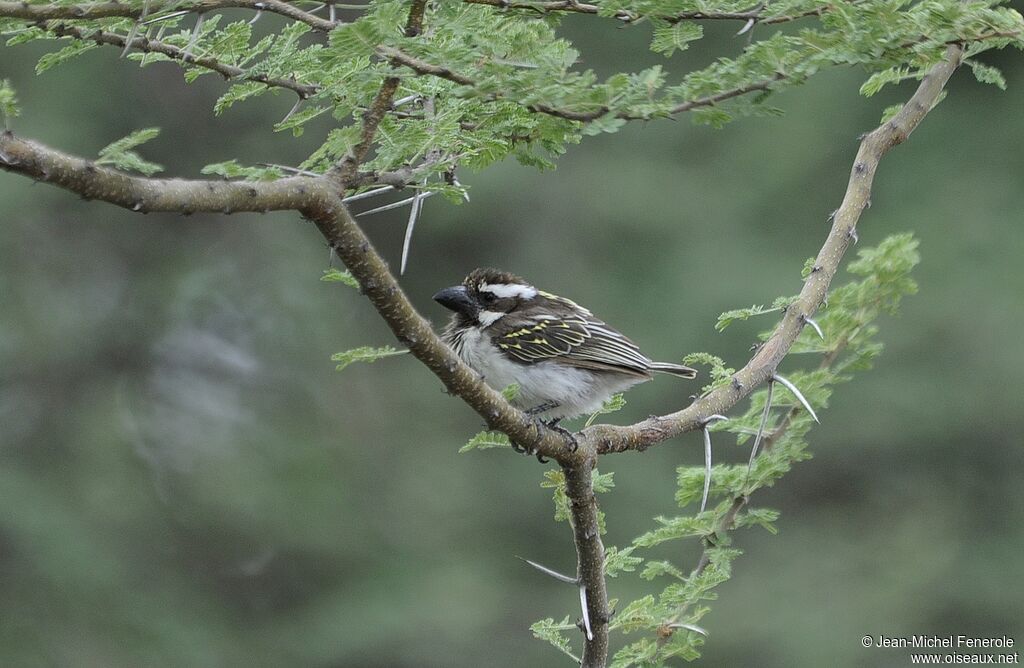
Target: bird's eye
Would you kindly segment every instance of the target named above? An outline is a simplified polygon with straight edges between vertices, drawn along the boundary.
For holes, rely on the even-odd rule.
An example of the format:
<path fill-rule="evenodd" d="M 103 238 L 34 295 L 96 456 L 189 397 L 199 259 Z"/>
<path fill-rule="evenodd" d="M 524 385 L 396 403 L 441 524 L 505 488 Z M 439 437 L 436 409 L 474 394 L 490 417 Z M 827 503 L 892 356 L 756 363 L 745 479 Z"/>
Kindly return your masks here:
<path fill-rule="evenodd" d="M 488 304 L 492 304 L 498 298 L 495 294 L 489 291 L 483 291 L 479 294 L 481 295 L 481 299 L 484 303 Z"/>

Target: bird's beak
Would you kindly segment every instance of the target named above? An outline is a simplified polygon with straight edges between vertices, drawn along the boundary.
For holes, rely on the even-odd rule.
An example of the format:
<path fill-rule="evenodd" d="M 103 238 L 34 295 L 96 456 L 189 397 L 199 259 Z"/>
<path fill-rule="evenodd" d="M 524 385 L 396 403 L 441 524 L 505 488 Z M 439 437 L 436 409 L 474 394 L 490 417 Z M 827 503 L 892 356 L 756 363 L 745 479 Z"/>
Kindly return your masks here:
<path fill-rule="evenodd" d="M 472 313 L 476 308 L 473 302 L 469 297 L 466 289 L 463 285 L 458 285 L 441 290 L 434 295 L 433 299 L 445 307 L 453 311 L 460 313 Z"/>

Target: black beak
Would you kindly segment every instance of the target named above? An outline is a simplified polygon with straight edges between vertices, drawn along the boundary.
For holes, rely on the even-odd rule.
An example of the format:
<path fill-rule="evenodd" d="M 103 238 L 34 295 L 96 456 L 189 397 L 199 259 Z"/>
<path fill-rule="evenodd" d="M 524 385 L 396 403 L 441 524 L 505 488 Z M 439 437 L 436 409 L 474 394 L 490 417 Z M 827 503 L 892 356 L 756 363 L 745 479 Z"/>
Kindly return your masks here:
<path fill-rule="evenodd" d="M 469 297 L 466 289 L 463 285 L 458 285 L 441 290 L 434 295 L 433 299 L 448 309 L 458 313 L 471 314 L 476 308 L 473 302 Z"/>

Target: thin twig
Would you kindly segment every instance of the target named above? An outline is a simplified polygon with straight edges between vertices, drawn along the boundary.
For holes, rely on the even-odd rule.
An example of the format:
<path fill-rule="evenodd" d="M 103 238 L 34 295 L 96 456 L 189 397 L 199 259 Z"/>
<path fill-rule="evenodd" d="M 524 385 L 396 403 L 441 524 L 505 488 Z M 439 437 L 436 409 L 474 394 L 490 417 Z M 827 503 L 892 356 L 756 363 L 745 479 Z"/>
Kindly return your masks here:
<path fill-rule="evenodd" d="M 0 17 L 18 18 L 33 21 L 68 20 L 82 20 L 121 17 L 137 19 L 139 23 L 146 23 L 147 15 L 160 13 L 165 7 L 173 7 L 172 13 L 150 19 L 156 21 L 188 13 L 201 13 L 232 8 L 254 9 L 257 13 L 268 11 L 308 25 L 318 32 L 328 32 L 339 25 L 333 21 L 328 21 L 300 9 L 293 4 L 282 0 L 199 0 L 191 2 L 159 1 L 151 0 L 140 7 L 125 3 L 108 1 L 76 4 L 38 4 L 26 2 L 0 2 Z"/>
<path fill-rule="evenodd" d="M 320 90 L 318 86 L 299 83 L 290 79 L 269 77 L 265 74 L 250 74 L 241 68 L 221 62 L 209 57 L 194 57 L 180 48 L 167 43 L 140 36 L 129 42 L 126 37 L 102 30 L 88 31 L 74 26 L 58 23 L 43 25 L 44 29 L 58 36 L 122 47 L 130 46 L 134 49 L 147 53 L 161 53 L 169 58 L 217 72 L 227 79 L 240 79 L 260 83 L 270 87 L 279 87 L 291 90 L 303 99 L 310 97 Z"/>
<path fill-rule="evenodd" d="M 392 47 L 380 46 L 376 51 L 381 55 L 422 75 L 432 76 L 450 81 L 457 84 L 471 87 L 476 85 L 476 81 L 470 77 L 453 71 L 449 68 L 432 64 L 412 56 Z M 667 114 L 674 115 L 698 108 L 713 106 L 721 102 L 753 92 L 769 90 L 776 83 L 786 78 L 783 74 L 778 74 L 773 77 L 754 82 L 716 94 L 680 103 L 670 109 Z M 556 107 L 542 103 L 530 103 L 523 105 L 530 111 L 579 122 L 590 122 L 613 112 L 609 107 L 602 105 L 590 111 L 580 111 Z M 647 120 L 648 116 L 623 111 L 615 113 L 615 118 L 626 120 Z M 495 94 L 490 97 L 491 101 L 507 99 L 500 94 Z"/>

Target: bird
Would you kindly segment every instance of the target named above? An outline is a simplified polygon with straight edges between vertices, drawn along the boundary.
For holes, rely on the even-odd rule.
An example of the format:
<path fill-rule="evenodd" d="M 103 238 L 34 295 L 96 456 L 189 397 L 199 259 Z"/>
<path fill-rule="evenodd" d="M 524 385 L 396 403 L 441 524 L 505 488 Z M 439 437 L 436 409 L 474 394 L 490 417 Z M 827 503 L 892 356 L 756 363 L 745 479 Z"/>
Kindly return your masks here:
<path fill-rule="evenodd" d="M 468 366 L 481 375 L 485 383 L 499 391 L 515 383 L 519 389 L 511 403 L 553 427 L 561 420 L 597 412 L 614 394 L 651 379 L 656 372 L 688 379 L 696 378 L 697 370 L 680 364 L 654 362 L 640 351 L 636 344 L 574 301 L 538 289 L 517 275 L 494 268 L 478 268 L 469 273 L 460 284 L 440 290 L 432 298 L 454 314 L 440 336 Z"/>

